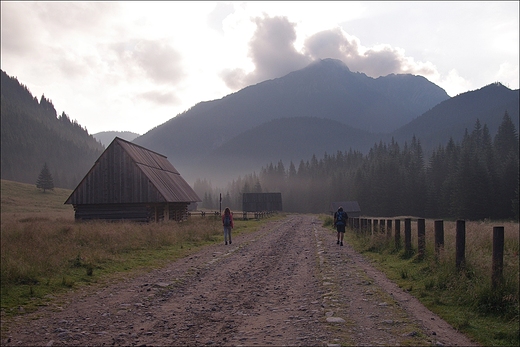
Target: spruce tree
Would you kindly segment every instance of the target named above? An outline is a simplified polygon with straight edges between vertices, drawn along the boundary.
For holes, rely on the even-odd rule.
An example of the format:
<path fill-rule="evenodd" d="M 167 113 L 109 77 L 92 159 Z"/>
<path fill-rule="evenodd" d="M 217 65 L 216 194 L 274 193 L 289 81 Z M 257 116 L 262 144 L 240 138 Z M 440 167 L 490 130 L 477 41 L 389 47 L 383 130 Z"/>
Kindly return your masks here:
<path fill-rule="evenodd" d="M 47 190 L 52 190 L 54 189 L 54 185 L 52 176 L 48 168 L 46 163 L 44 163 L 44 165 L 39 175 L 38 179 L 36 183 L 36 187 L 43 190 L 45 194 L 46 189 Z"/>

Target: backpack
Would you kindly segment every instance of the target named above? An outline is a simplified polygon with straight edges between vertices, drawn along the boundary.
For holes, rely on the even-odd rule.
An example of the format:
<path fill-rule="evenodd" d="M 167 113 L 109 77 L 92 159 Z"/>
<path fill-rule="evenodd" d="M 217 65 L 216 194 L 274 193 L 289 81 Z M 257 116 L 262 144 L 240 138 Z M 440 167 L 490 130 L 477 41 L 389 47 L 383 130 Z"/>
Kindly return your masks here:
<path fill-rule="evenodd" d="M 230 215 L 225 214 L 224 217 L 223 225 L 227 227 L 231 226 L 231 220 Z"/>
<path fill-rule="evenodd" d="M 336 221 L 336 225 L 345 225 L 345 220 L 344 211 L 339 211 L 337 212 Z"/>

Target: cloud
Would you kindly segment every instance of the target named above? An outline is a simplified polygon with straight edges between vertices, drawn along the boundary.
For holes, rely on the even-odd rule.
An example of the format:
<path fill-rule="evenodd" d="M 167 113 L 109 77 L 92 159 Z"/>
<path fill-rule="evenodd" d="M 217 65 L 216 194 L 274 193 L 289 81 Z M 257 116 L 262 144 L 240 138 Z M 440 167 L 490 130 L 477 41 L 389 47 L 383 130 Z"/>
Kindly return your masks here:
<path fill-rule="evenodd" d="M 466 92 L 471 89 L 472 86 L 470 82 L 465 79 L 466 78 L 461 77 L 456 69 L 451 69 L 446 76 L 442 77 L 438 74 L 432 78 L 432 82 L 442 87 L 446 91 L 448 95 L 452 96 L 452 97 L 462 93 Z"/>
<path fill-rule="evenodd" d="M 139 98 L 149 101 L 155 104 L 166 105 L 174 105 L 179 103 L 179 98 L 175 96 L 176 95 L 171 92 L 155 91 L 147 91 L 149 92 L 145 92 L 138 95 Z"/>
<path fill-rule="evenodd" d="M 234 13 L 234 4 L 227 4 L 220 2 L 218 2 L 212 12 L 208 15 L 207 19 L 207 23 L 209 27 L 222 34 L 224 34 L 223 25 L 223 20 L 230 14 Z"/>
<path fill-rule="evenodd" d="M 249 43 L 249 55 L 256 69 L 247 74 L 243 69 L 230 69 L 222 71 L 220 75 L 228 87 L 234 90 L 269 79 L 280 77 L 286 74 L 304 67 L 315 60 L 330 58 L 341 60 L 353 71 L 364 73 L 374 78 L 391 74 L 403 74 L 407 73 L 421 75 L 428 77 L 437 75 L 436 67 L 429 62 L 416 62 L 412 57 L 406 57 L 404 50 L 386 45 L 381 45 L 369 48 L 364 48 L 356 37 L 350 36 L 339 27 L 318 32 L 305 40 L 302 51 L 298 52 L 293 45 L 297 38 L 295 26 L 285 17 L 269 17 L 264 14 L 263 18 L 257 17 L 252 19 L 256 26 L 256 30 Z"/>
<path fill-rule="evenodd" d="M 77 34 L 83 34 L 88 33 L 91 35 L 97 35 L 106 34 L 107 28 L 107 23 L 112 23 L 114 18 L 120 14 L 121 8 L 121 4 L 116 2 L 73 2 L 43 2 L 30 5 L 33 9 L 41 23 L 41 27 L 54 37 L 58 38 L 65 37 L 70 37 Z"/>
<path fill-rule="evenodd" d="M 519 64 L 514 65 L 507 62 L 501 64 L 498 71 L 495 76 L 497 82 L 500 82 L 509 88 L 514 90 L 519 89 L 519 78 L 518 80 L 519 72 Z"/>
<path fill-rule="evenodd" d="M 269 17 L 264 15 L 264 18 L 257 17 L 252 19 L 257 27 L 255 32 L 249 43 L 249 51 L 248 55 L 254 64 L 255 68 L 251 73 L 245 73 L 242 69 L 224 70 L 221 74 L 227 86 L 234 89 L 257 83 L 266 80 L 279 77 L 291 72 L 302 68 L 309 64 L 312 60 L 308 57 L 296 51 L 294 44 L 296 37 L 295 24 L 289 22 L 286 17 Z"/>
<path fill-rule="evenodd" d="M 32 33 L 32 29 L 30 25 L 28 25 L 30 14 L 25 11 L 21 6 L 8 2 L 1 1 L 1 28 L 2 56 L 6 51 L 17 56 L 22 56 L 33 49 L 34 45 L 36 45 L 38 40 Z"/>
<path fill-rule="evenodd" d="M 314 59 L 335 58 L 343 61 L 352 71 L 361 72 L 373 77 L 385 76 L 392 73 L 397 74 L 407 73 L 425 75 L 431 75 L 435 74 L 435 67 L 430 63 L 415 62 L 413 58 L 406 57 L 404 50 L 392 47 L 389 45 L 380 45 L 367 49 L 362 46 L 357 38 L 351 37 L 338 28 L 322 31 L 313 35 L 306 40 L 304 49 L 307 54 Z"/>
<path fill-rule="evenodd" d="M 343 34 L 341 30 L 338 28 L 319 32 L 313 35 L 306 40 L 304 49 L 309 56 L 314 60 L 319 59 L 333 58 L 334 59 L 344 60 L 352 56 L 359 56 L 359 43 L 355 38 L 350 39 Z"/>
<path fill-rule="evenodd" d="M 142 74 L 142 73 L 156 83 L 163 84 L 175 84 L 185 77 L 185 73 L 182 67 L 182 56 L 165 40 L 134 39 L 110 45 L 118 57 L 120 67 L 128 71 L 129 77 Z"/>

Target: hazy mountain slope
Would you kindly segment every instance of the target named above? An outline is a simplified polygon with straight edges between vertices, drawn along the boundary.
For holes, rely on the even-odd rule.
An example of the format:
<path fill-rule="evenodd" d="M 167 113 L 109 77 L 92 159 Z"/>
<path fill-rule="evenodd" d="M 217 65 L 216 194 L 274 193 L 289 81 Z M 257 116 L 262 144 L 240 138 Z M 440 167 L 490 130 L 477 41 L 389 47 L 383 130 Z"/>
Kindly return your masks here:
<path fill-rule="evenodd" d="M 410 139 L 415 134 L 427 152 L 441 145 L 445 145 L 451 137 L 456 141 L 461 141 L 466 128 L 471 133 L 478 118 L 482 126 L 486 123 L 493 138 L 495 135 L 506 111 L 509 113 L 518 131 L 519 128 L 519 90 L 511 90 L 500 84 L 491 84 L 480 89 L 461 94 L 442 102 L 421 116 L 400 128 L 391 134 L 399 142 Z"/>
<path fill-rule="evenodd" d="M 141 135 L 133 132 L 125 131 L 104 131 L 106 132 L 101 132 L 93 134 L 92 135 L 93 137 L 106 147 L 113 141 L 115 137 L 118 137 L 127 141 L 132 141 L 136 138 L 140 136 Z"/>
<path fill-rule="evenodd" d="M 262 166 L 266 166 L 271 162 L 275 164 L 281 159 L 287 165 L 292 161 L 297 167 L 301 160 L 309 160 L 313 154 L 320 158 L 324 153 L 336 154 L 338 150 L 345 152 L 350 149 L 367 150 L 372 146 L 378 137 L 365 131 L 358 130 L 334 120 L 309 117 L 296 117 L 292 118 L 282 118 L 270 121 L 232 137 L 221 146 L 206 155 L 192 168 L 188 167 L 186 173 L 191 176 L 191 171 L 211 173 L 212 180 L 221 181 L 227 178 L 259 171 Z"/>
<path fill-rule="evenodd" d="M 16 78 L 10 77 L 1 70 L 1 178 L 26 183 L 35 184 L 42 167 L 46 162 L 53 177 L 54 186 L 64 188 L 74 188 L 87 172 L 102 152 L 103 148 L 86 130 L 63 113 L 58 117 L 52 102 L 42 96 L 40 102 L 33 96 L 26 87 L 20 84 Z"/>
<path fill-rule="evenodd" d="M 168 156 L 176 166 L 190 165 L 221 146 L 230 138 L 229 133 L 236 135 L 274 119 L 294 117 L 318 117 L 337 121 L 355 128 L 373 132 L 389 132 L 409 122 L 440 102 L 449 98 L 444 90 L 422 77 L 409 75 L 392 75 L 375 79 L 360 73 L 353 73 L 340 60 L 326 59 L 314 63 L 301 70 L 293 72 L 283 77 L 263 82 L 243 89 L 218 100 L 203 102 L 134 140 L 138 144 Z"/>

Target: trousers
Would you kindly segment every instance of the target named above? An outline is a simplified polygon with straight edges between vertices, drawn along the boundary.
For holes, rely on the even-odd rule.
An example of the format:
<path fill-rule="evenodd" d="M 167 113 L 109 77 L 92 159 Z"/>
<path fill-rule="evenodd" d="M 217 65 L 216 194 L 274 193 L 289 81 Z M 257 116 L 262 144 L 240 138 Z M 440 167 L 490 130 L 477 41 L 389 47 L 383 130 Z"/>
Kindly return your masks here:
<path fill-rule="evenodd" d="M 231 242 L 231 227 L 226 227 L 222 228 L 224 229 L 224 236 L 225 242 Z"/>

